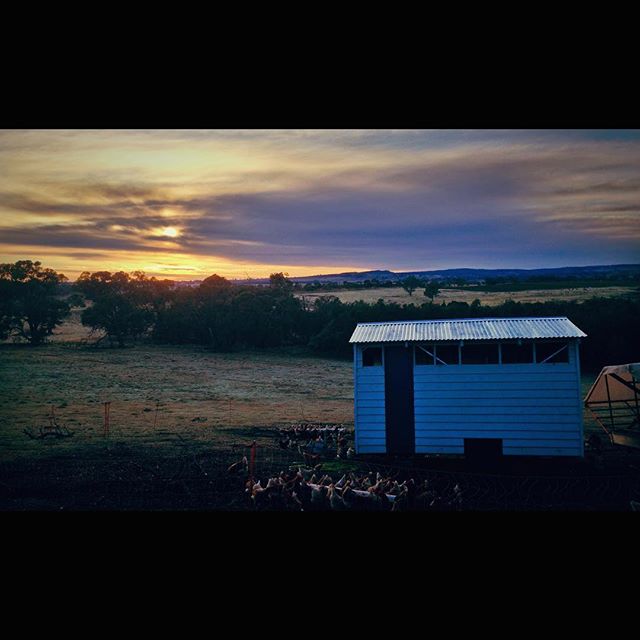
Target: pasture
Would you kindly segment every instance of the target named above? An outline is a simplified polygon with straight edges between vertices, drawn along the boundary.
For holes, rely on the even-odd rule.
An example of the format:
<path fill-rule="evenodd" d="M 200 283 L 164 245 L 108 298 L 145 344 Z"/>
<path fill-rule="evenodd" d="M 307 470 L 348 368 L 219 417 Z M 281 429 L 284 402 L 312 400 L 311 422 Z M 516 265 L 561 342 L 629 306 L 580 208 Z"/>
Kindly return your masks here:
<path fill-rule="evenodd" d="M 316 357 L 301 349 L 288 349 L 215 353 L 199 346 L 161 346 L 144 343 L 123 349 L 92 346 L 76 312 L 49 344 L 38 348 L 8 343 L 0 345 L 0 509 L 245 509 L 240 480 L 226 477 L 226 469 L 254 439 L 260 445 L 259 459 L 265 463 L 267 455 L 278 468 L 289 460 L 272 439 L 273 427 L 304 422 L 340 424 L 353 427 L 353 381 L 351 361 Z M 637 454 L 608 448 L 605 463 L 609 474 L 623 474 L 638 466 Z M 52 406 L 58 422 L 74 432 L 69 438 L 31 439 L 23 431 L 47 425 Z M 464 470 L 463 461 L 435 457 L 421 464 L 451 473 Z M 103 429 L 103 402 L 111 402 L 109 435 L 105 437 Z M 585 416 L 585 436 L 593 432 L 602 435 L 601 429 Z M 325 468 L 340 472 L 344 465 L 339 461 L 326 461 Z M 583 397 L 595 376 L 583 374 Z M 535 472 L 523 459 L 521 474 Z M 582 474 L 590 468 L 587 462 L 580 467 Z M 622 498 L 615 508 L 625 508 Z M 491 488 L 491 496 L 502 495 Z"/>
<path fill-rule="evenodd" d="M 123 349 L 97 348 L 69 343 L 54 343 L 40 349 L 19 345 L 0 346 L 0 456 L 5 460 L 14 456 L 39 455 L 49 447 L 66 448 L 103 440 L 103 402 L 110 402 L 110 439 L 154 444 L 173 434 L 221 445 L 236 438 L 240 428 L 299 422 L 353 422 L 351 362 L 278 352 L 212 353 L 199 347 L 170 347 L 143 345 Z M 22 429 L 47 425 L 52 405 L 57 419 L 75 432 L 72 438 L 49 443 L 28 439 Z"/>
<path fill-rule="evenodd" d="M 634 294 L 635 287 L 577 287 L 550 290 L 546 289 L 534 289 L 519 291 L 510 291 L 490 292 L 455 289 L 457 288 L 443 289 L 434 299 L 435 304 L 449 303 L 454 301 L 471 303 L 478 298 L 483 306 L 494 306 L 502 304 L 510 299 L 519 302 L 533 303 L 553 300 L 564 301 L 583 301 L 592 297 L 615 297 Z M 299 297 L 303 297 L 310 302 L 321 296 L 337 296 L 344 304 L 361 300 L 368 303 L 374 303 L 381 298 L 386 302 L 421 305 L 431 300 L 423 295 L 423 289 L 417 289 L 411 297 L 402 287 L 384 287 L 378 288 L 355 290 L 340 289 L 305 293 L 295 293 Z"/>

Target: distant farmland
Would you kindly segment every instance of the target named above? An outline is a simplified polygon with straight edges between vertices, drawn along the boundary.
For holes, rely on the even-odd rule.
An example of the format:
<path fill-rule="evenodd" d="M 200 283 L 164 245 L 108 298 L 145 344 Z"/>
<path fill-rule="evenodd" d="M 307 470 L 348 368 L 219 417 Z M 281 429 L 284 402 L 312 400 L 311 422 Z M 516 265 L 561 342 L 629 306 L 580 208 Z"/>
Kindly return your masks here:
<path fill-rule="evenodd" d="M 512 291 L 486 292 L 479 290 L 467 290 L 454 288 L 443 289 L 434 300 L 435 304 L 448 303 L 454 301 L 470 303 L 478 298 L 483 306 L 495 306 L 503 303 L 509 299 L 520 302 L 545 302 L 550 300 L 571 301 L 582 301 L 595 296 L 614 297 L 634 294 L 635 287 L 616 287 L 582 287 L 555 289 L 534 289 L 519 291 Z M 423 289 L 417 289 L 411 297 L 402 287 L 377 288 L 356 290 L 342 289 L 304 293 L 297 293 L 298 297 L 303 297 L 309 301 L 321 296 L 336 296 L 343 302 L 347 303 L 361 300 L 368 303 L 375 303 L 380 297 L 386 302 L 393 302 L 401 304 L 414 304 L 419 305 L 430 300 L 423 295 Z"/>

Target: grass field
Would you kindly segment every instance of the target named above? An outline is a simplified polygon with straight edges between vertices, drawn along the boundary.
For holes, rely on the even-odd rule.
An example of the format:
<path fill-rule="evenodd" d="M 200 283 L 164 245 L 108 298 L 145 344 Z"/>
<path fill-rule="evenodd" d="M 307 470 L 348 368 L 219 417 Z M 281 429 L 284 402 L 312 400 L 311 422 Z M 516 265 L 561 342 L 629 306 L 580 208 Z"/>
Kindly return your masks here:
<path fill-rule="evenodd" d="M 635 291 L 635 287 L 581 287 L 550 290 L 546 289 L 504 292 L 492 292 L 474 291 L 455 289 L 443 289 L 434 300 L 435 304 L 448 303 L 454 301 L 470 303 L 478 298 L 483 306 L 495 306 L 503 303 L 509 299 L 521 302 L 543 302 L 551 300 L 569 301 L 573 300 L 582 301 L 595 296 L 612 297 L 631 294 Z M 345 303 L 361 300 L 370 303 L 374 303 L 381 298 L 386 302 L 420 305 L 431 300 L 423 295 L 423 289 L 417 289 L 411 297 L 402 287 L 382 288 L 351 290 L 338 289 L 333 291 L 327 291 L 307 293 L 297 295 L 310 301 L 321 296 L 335 296 Z"/>
<path fill-rule="evenodd" d="M 57 331 L 52 342 L 39 348 L 13 344 L 0 344 L 0 509 L 245 509 L 240 482 L 226 476 L 227 465 L 239 456 L 233 446 L 246 447 L 254 438 L 261 445 L 260 461 L 275 447 L 272 426 L 308 422 L 353 425 L 353 382 L 351 361 L 312 357 L 302 350 L 259 351 L 222 354 L 194 346 L 161 346 L 143 344 L 123 349 L 90 346 L 76 310 L 68 322 Z M 67 439 L 30 439 L 22 430 L 47 425 L 52 405 L 57 419 L 75 433 Z M 611 451 L 606 473 L 621 474 L 639 466 L 638 456 L 626 451 Z M 622 491 L 608 481 L 619 509 L 628 505 L 629 488 Z M 103 436 L 103 402 L 111 402 L 110 437 Z M 460 466 L 460 461 L 435 459 L 427 463 L 451 470 Z M 603 432 L 585 415 L 585 434 Z M 583 398 L 596 376 L 582 375 Z M 530 473 L 523 460 L 518 473 Z M 603 492 L 599 509 L 608 506 Z M 279 468 L 284 459 L 276 456 L 274 464 Z M 343 463 L 329 460 L 326 469 Z"/>
<path fill-rule="evenodd" d="M 63 449 L 103 440 L 103 402 L 110 402 L 110 438 L 134 442 L 166 441 L 169 433 L 219 444 L 227 444 L 242 437 L 248 428 L 298 422 L 317 422 L 353 424 L 353 378 L 351 361 L 314 357 L 301 350 L 262 351 L 231 353 L 214 353 L 199 346 L 163 346 L 143 344 L 122 349 L 91 346 L 95 339 L 80 322 L 80 310 L 74 310 L 71 317 L 56 332 L 49 344 L 36 348 L 21 344 L 0 344 L 0 459 L 43 453 L 52 448 Z M 49 442 L 28 439 L 22 430 L 47 425 L 52 405 L 59 422 L 67 425 L 76 433 L 71 439 Z M 596 377 L 591 373 L 582 377 L 583 398 Z M 585 414 L 585 429 L 596 428 L 590 417 Z"/>
<path fill-rule="evenodd" d="M 352 421 L 352 370 L 350 362 L 307 357 L 290 353 L 244 352 L 237 354 L 216 354 L 197 347 L 139 346 L 123 349 L 80 347 L 70 343 L 57 343 L 38 349 L 22 346 L 5 345 L 0 348 L 0 456 L 4 459 L 16 455 L 39 453 L 47 446 L 70 447 L 103 438 L 103 402 L 110 402 L 110 430 L 112 439 L 155 441 L 170 433 L 218 442 L 228 442 L 235 437 L 233 429 L 304 421 L 342 423 Z M 59 422 L 66 424 L 76 433 L 71 439 L 47 443 L 28 439 L 22 429 L 45 425 L 52 405 Z"/>
<path fill-rule="evenodd" d="M 59 341 L 37 349 L 22 345 L 0 345 L 0 458 L 5 460 L 16 456 L 40 454 L 52 447 L 63 449 L 103 440 L 103 402 L 110 402 L 110 439 L 147 443 L 166 441 L 170 433 L 223 445 L 241 439 L 249 428 L 300 422 L 313 422 L 353 424 L 353 393 L 352 362 L 313 357 L 298 351 L 272 352 L 213 353 L 200 347 L 141 345 L 123 349 L 99 348 Z M 50 442 L 29 439 L 22 430 L 47 425 L 52 405 L 57 419 L 76 433 L 72 438 Z M 594 381 L 594 375 L 583 375 L 583 396 Z M 585 427 L 590 430 L 596 426 L 585 415 Z"/>

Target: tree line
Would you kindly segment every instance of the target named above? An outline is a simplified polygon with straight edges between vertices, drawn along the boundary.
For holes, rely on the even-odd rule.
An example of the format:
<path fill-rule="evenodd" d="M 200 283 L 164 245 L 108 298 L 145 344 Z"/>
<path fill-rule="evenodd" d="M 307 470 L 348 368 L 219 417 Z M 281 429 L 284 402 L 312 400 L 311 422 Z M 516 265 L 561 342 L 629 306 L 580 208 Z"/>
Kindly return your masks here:
<path fill-rule="evenodd" d="M 524 303 L 509 301 L 499 306 L 483 307 L 479 301 L 435 304 L 423 299 L 419 304 L 401 304 L 385 301 L 344 303 L 334 296 L 320 296 L 311 303 L 296 295 L 293 283 L 282 273 L 272 274 L 268 287 L 234 284 L 217 275 L 210 276 L 194 287 L 180 287 L 170 280 L 160 280 L 140 272 L 84 272 L 71 287 L 72 294 L 62 288 L 70 286 L 65 276 L 45 268 L 38 262 L 21 261 L 0 266 L 0 339 L 15 337 L 39 346 L 67 318 L 73 306 L 82 307 L 81 322 L 113 346 L 123 347 L 143 338 L 159 343 L 204 345 L 216 351 L 289 346 L 304 346 L 319 354 L 343 357 L 352 355 L 348 340 L 358 322 L 487 317 L 566 316 L 588 334 L 581 347 L 582 363 L 588 369 L 598 369 L 607 364 L 640 361 L 640 341 L 636 338 L 640 314 L 640 296 L 609 298 L 592 298 L 583 302 L 564 302 Z"/>
<path fill-rule="evenodd" d="M 303 292 L 333 291 L 340 290 L 358 290 L 376 288 L 388 288 L 403 287 L 411 297 L 416 289 L 425 288 L 424 295 L 432 299 L 438 294 L 441 288 L 449 286 L 459 286 L 472 284 L 463 278 L 442 278 L 436 279 L 422 278 L 412 275 L 401 279 L 383 279 L 373 278 L 355 282 L 351 281 L 335 282 L 324 282 L 316 281 L 304 283 L 294 282 L 293 286 L 296 291 Z"/>

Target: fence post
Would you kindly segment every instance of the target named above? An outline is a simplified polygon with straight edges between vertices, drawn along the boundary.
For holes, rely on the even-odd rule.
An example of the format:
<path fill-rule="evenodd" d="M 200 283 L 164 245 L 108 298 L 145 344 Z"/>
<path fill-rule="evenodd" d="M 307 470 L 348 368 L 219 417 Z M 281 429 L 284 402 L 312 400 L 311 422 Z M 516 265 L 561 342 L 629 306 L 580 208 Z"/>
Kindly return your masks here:
<path fill-rule="evenodd" d="M 256 442 L 254 439 L 251 446 L 250 455 L 249 472 L 252 483 L 254 480 L 255 463 L 256 457 Z"/>
<path fill-rule="evenodd" d="M 103 436 L 105 437 L 109 435 L 110 419 L 110 406 L 111 402 L 104 402 L 104 415 Z"/>

